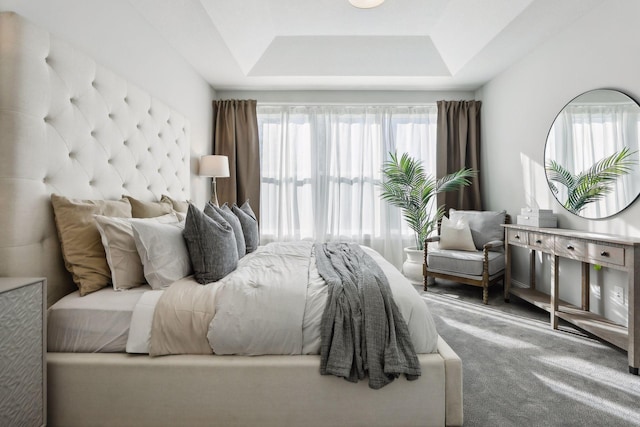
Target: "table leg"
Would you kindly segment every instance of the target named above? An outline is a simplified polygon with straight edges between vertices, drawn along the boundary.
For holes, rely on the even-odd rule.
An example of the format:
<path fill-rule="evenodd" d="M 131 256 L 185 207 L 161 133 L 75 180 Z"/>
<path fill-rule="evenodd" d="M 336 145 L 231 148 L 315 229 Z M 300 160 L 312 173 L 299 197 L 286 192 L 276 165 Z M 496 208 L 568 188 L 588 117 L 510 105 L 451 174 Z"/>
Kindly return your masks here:
<path fill-rule="evenodd" d="M 535 263 L 536 258 L 536 251 L 532 249 L 530 250 L 529 259 L 529 278 L 530 288 L 531 290 L 535 290 L 536 286 L 536 270 L 535 268 L 536 262 Z"/>
<path fill-rule="evenodd" d="M 504 301 L 509 303 L 510 299 L 511 275 L 511 267 L 512 259 L 511 261 L 512 253 L 512 246 L 506 243 L 505 254 L 505 265 L 504 288 Z"/>
<path fill-rule="evenodd" d="M 589 286 L 590 278 L 590 264 L 583 261 L 582 266 L 582 302 L 581 306 L 582 310 L 589 311 L 590 309 L 590 284 Z"/>
<path fill-rule="evenodd" d="M 550 318 L 551 326 L 554 330 L 558 328 L 558 319 L 557 314 L 558 309 L 559 289 L 558 282 L 559 270 L 558 266 L 559 262 L 559 257 L 552 254 L 551 259 L 551 295 Z"/>

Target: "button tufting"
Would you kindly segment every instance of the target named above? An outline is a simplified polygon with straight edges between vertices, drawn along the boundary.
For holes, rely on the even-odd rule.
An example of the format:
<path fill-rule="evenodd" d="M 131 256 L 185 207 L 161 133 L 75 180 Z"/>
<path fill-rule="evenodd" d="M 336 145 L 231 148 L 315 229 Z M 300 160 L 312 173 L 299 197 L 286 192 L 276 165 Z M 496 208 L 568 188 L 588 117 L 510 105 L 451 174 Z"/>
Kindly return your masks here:
<path fill-rule="evenodd" d="M 107 161 L 108 164 L 112 164 L 113 162 L 113 158 L 109 158 Z"/>
<path fill-rule="evenodd" d="M 48 115 L 44 117 L 43 120 L 45 123 L 49 123 L 51 120 L 50 115 L 49 117 Z"/>
<path fill-rule="evenodd" d="M 124 97 L 123 101 L 126 103 L 128 103 L 129 99 L 128 101 L 128 97 Z"/>
<path fill-rule="evenodd" d="M 113 113 L 109 113 L 108 116 L 110 119 L 113 119 L 114 116 Z"/>
<path fill-rule="evenodd" d="M 96 84 L 95 80 L 91 82 L 91 86 L 95 88 L 96 86 Z"/>
<path fill-rule="evenodd" d="M 69 158 L 74 159 L 76 157 L 76 153 L 71 151 L 69 153 Z"/>
<path fill-rule="evenodd" d="M 137 129 L 141 129 L 141 125 L 139 122 L 136 126 Z"/>
<path fill-rule="evenodd" d="M 129 141 L 125 139 L 123 142 L 123 145 L 127 146 L 129 145 Z"/>
<path fill-rule="evenodd" d="M 89 185 L 92 186 L 96 185 L 95 184 L 95 179 L 94 181 L 93 179 L 89 181 Z"/>
<path fill-rule="evenodd" d="M 91 136 L 94 137 L 95 137 L 96 133 L 95 129 L 94 131 L 93 129 L 90 133 Z"/>

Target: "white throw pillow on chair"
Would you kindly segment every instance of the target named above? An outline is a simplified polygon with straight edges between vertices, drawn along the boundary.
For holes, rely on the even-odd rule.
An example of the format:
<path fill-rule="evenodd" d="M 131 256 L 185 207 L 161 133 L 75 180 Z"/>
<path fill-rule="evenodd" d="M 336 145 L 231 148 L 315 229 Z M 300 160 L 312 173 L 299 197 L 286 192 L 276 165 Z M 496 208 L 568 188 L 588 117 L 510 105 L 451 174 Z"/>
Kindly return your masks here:
<path fill-rule="evenodd" d="M 474 243 L 468 222 L 464 219 L 458 219 L 456 222 L 451 220 L 444 215 L 441 222 L 439 248 L 442 249 L 470 251 L 477 251 L 476 247 Z"/>

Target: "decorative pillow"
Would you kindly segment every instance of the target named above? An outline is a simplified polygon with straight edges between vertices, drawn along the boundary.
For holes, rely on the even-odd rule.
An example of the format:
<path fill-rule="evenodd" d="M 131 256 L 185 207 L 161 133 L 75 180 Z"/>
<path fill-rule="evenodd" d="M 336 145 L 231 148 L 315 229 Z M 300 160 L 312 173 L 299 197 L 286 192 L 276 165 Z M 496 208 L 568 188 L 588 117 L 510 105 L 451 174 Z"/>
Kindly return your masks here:
<path fill-rule="evenodd" d="M 238 253 L 238 257 L 241 258 L 246 254 L 246 244 L 241 224 L 238 218 L 231 210 L 226 203 L 220 208 L 208 202 L 204 209 L 204 213 L 213 218 L 213 217 L 210 213 L 212 209 L 214 210 L 226 220 L 233 229 L 237 246 Z"/>
<path fill-rule="evenodd" d="M 504 241 L 504 228 L 500 225 L 504 224 L 506 213 L 504 210 L 499 212 L 495 211 L 467 211 L 450 209 L 449 217 L 453 221 L 463 218 L 467 220 L 470 228 L 474 243 L 477 249 L 481 250 L 485 244 L 491 241 L 497 240 Z"/>
<path fill-rule="evenodd" d="M 470 251 L 476 252 L 476 250 L 468 223 L 463 219 L 459 219 L 456 221 L 452 221 L 445 216 L 442 219 L 440 231 L 439 249 L 444 249 Z"/>
<path fill-rule="evenodd" d="M 141 219 L 132 219 L 131 223 L 135 245 L 142 263 L 145 278 L 151 287 L 155 290 L 166 288 L 175 281 L 192 274 L 191 264 L 188 251 L 183 236 L 184 222 L 164 224 L 157 222 L 145 221 Z"/>
<path fill-rule="evenodd" d="M 131 212 L 133 218 L 150 218 L 165 215 L 173 212 L 173 207 L 171 203 L 162 201 L 156 202 L 148 202 L 139 200 L 127 195 L 122 195 L 131 203 Z"/>
<path fill-rule="evenodd" d="M 166 195 L 162 195 L 160 200 L 161 202 L 170 203 L 173 207 L 173 208 L 176 212 L 185 213 L 188 211 L 189 201 L 180 201 L 173 199 Z"/>
<path fill-rule="evenodd" d="M 147 283 L 144 274 L 143 266 L 136 247 L 131 223 L 132 219 L 124 218 L 115 218 L 98 215 L 94 215 L 105 251 L 107 262 L 109 266 L 114 290 L 121 290 L 133 288 Z M 175 213 L 159 216 L 159 217 L 135 220 L 159 223 L 178 223 L 178 218 Z"/>
<path fill-rule="evenodd" d="M 101 215 L 117 217 L 131 217 L 131 206 L 126 199 L 117 201 L 97 200 L 86 200 L 70 199 L 63 196 L 52 194 L 51 199 L 63 256 L 67 270 L 71 273 L 74 281 L 78 285 L 81 297 L 109 285 L 111 281 L 110 271 L 106 259 L 106 255 L 96 223 L 93 215 Z"/>
<path fill-rule="evenodd" d="M 242 229 L 245 241 L 246 249 L 246 253 L 250 253 L 254 251 L 258 248 L 260 239 L 258 225 L 256 217 L 247 200 L 240 208 L 235 203 L 232 207 L 232 211 L 239 219 Z"/>
<path fill-rule="evenodd" d="M 238 252 L 233 229 L 225 219 L 213 209 L 209 212 L 210 216 L 205 214 L 193 205 L 189 205 L 184 232 L 184 236 L 194 270 L 195 279 L 202 284 L 217 281 L 236 269 L 238 261 Z"/>

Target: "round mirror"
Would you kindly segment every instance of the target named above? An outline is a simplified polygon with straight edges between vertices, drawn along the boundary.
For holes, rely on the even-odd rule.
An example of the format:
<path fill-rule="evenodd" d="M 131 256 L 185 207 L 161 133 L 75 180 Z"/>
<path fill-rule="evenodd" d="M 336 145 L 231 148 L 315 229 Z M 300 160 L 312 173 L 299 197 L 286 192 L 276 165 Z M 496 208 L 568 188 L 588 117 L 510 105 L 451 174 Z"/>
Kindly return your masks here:
<path fill-rule="evenodd" d="M 595 219 L 605 218 L 616 214 L 631 204 L 637 197 L 640 192 L 640 106 L 628 96 L 618 90 L 592 90 L 575 98 L 562 109 L 555 119 L 547 137 L 544 156 L 547 181 L 554 196 L 565 209 L 581 217 Z"/>

